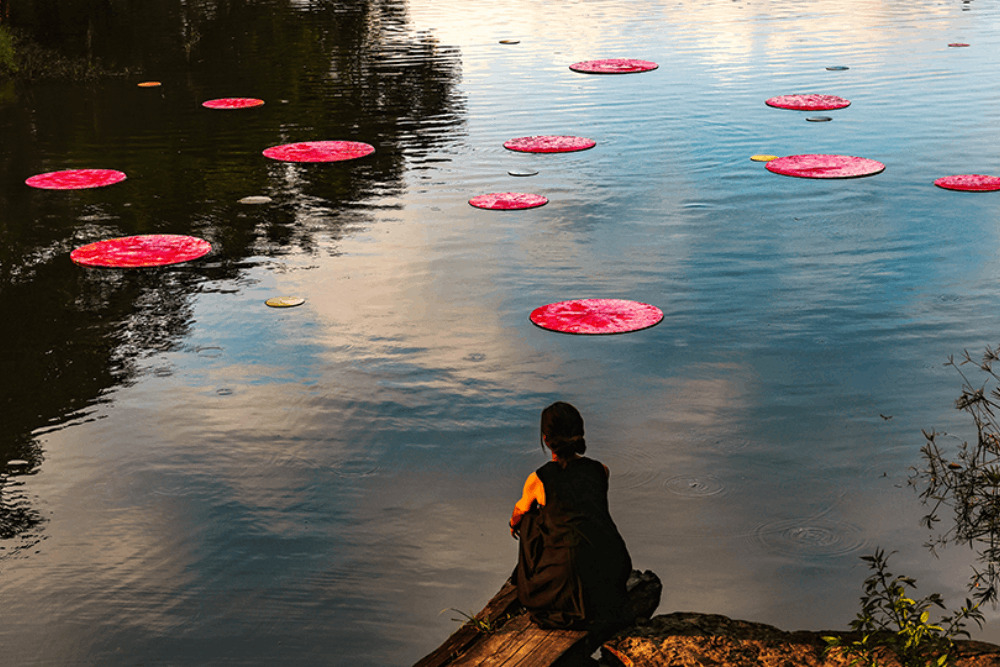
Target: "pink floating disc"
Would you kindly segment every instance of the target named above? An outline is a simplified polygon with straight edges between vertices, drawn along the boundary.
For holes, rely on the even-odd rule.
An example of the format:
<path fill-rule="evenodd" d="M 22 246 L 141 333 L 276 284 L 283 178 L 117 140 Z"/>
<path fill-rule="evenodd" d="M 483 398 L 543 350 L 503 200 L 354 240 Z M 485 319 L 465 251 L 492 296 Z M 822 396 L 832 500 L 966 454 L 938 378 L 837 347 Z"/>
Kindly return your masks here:
<path fill-rule="evenodd" d="M 264 100 L 253 98 L 220 98 L 203 102 L 201 106 L 212 109 L 240 109 L 260 106 L 264 104 Z"/>
<path fill-rule="evenodd" d="M 608 59 L 584 61 L 572 64 L 568 67 L 575 72 L 598 74 L 620 74 L 650 71 L 658 68 L 658 64 L 650 61 L 625 58 Z"/>
<path fill-rule="evenodd" d="M 803 154 L 783 157 L 767 162 L 764 168 L 775 173 L 802 178 L 829 179 L 852 178 L 874 175 L 881 172 L 886 168 L 883 163 L 865 158 L 840 155 L 812 154 Z"/>
<path fill-rule="evenodd" d="M 506 192 L 480 195 L 469 200 L 469 204 L 478 208 L 497 210 L 516 210 L 533 208 L 545 205 L 549 200 L 545 197 L 538 194 Z"/>
<path fill-rule="evenodd" d="M 982 192 L 1000 190 L 1000 177 L 986 175 L 972 174 L 964 175 L 953 175 L 935 179 L 934 184 L 939 187 L 952 190 Z"/>
<path fill-rule="evenodd" d="M 130 268 L 160 266 L 190 261 L 211 252 L 211 245 L 206 241 L 196 237 L 180 235 L 154 234 L 114 238 L 93 243 L 77 248 L 71 252 L 70 257 L 73 262 L 87 266 Z"/>
<path fill-rule="evenodd" d="M 622 333 L 641 330 L 658 324 L 663 318 L 663 312 L 654 306 L 640 302 L 616 299 L 583 299 L 552 303 L 535 309 L 529 316 L 532 323 L 542 328 L 565 333 L 594 335 Z"/>
<path fill-rule="evenodd" d="M 852 103 L 847 99 L 832 95 L 810 94 L 797 94 L 795 95 L 784 95 L 771 98 L 764 102 L 769 106 L 785 109 L 798 110 L 807 110 L 811 111 L 840 109 L 848 106 Z"/>
<path fill-rule="evenodd" d="M 951 47 L 968 47 L 971 45 L 968 43 L 949 43 L 948 46 Z"/>
<path fill-rule="evenodd" d="M 268 148 L 263 151 L 263 155 L 272 159 L 293 162 L 330 162 L 347 160 L 359 158 L 372 154 L 376 149 L 367 143 L 344 141 L 314 141 L 281 145 Z"/>
<path fill-rule="evenodd" d="M 596 142 L 588 138 L 572 136 L 542 135 L 516 138 L 509 140 L 503 144 L 505 148 L 514 151 L 534 153 L 555 153 L 579 151 L 589 149 L 595 146 Z"/>
<path fill-rule="evenodd" d="M 126 180 L 126 174 L 120 171 L 107 169 L 75 169 L 44 173 L 30 177 L 24 182 L 28 185 L 35 188 L 60 190 L 93 188 L 111 185 Z"/>

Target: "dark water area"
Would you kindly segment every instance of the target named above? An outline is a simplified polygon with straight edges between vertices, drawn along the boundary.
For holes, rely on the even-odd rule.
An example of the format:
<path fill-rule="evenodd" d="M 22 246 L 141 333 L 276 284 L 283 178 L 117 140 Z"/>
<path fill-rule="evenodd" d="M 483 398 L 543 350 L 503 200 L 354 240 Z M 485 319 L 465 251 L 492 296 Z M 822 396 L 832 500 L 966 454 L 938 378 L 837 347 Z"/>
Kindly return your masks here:
<path fill-rule="evenodd" d="M 412 664 L 454 631 L 458 609 L 473 613 L 501 586 L 517 556 L 505 524 L 526 475 L 546 461 L 537 440 L 537 413 L 555 399 L 581 407 L 592 455 L 612 468 L 611 509 L 637 563 L 665 579 L 661 611 L 698 610 L 800 629 L 846 627 L 856 611 L 867 552 L 896 549 L 893 566 L 955 606 L 963 598 L 973 556 L 961 548 L 930 556 L 907 469 L 918 464 L 922 428 L 949 431 L 957 443 L 975 433 L 953 406 L 961 384 L 946 358 L 997 343 L 1000 194 L 950 193 L 931 184 L 944 174 L 1000 173 L 1000 91 L 994 75 L 1000 12 L 981 2 L 518 2 L 118 1 L 14 3 L 9 21 L 49 46 L 121 74 L 96 81 L 0 82 L 0 359 L 0 464 L 21 460 L 0 476 L 0 664 Z M 627 298 L 655 304 L 666 314 L 659 326 L 626 336 L 577 337 L 542 331 L 526 318 L 540 304 L 581 297 Z M 212 254 L 187 264 L 144 270 L 87 269 L 69 261 L 71 249 L 103 238 L 148 233 L 192 234 L 212 242 Z M 858 154 L 887 164 L 882 175 L 841 181 L 798 180 L 769 173 L 751 154 Z M 320 165 L 278 163 L 260 155 L 269 145 L 310 140 L 364 141 L 377 151 L 357 161 Z M 28 188 L 29 175 L 69 168 L 119 168 L 128 180 L 105 188 L 64 192 Z M 763 104 L 766 97 L 801 92 L 837 94 L 853 101 L 822 124 Z M 556 156 L 511 153 L 502 141 L 533 134 L 578 134 L 598 141 L 590 151 Z M 617 77 L 577 75 L 567 65 L 604 56 L 656 60 L 656 71 Z M 511 190 L 544 194 L 550 203 L 532 211 L 482 211 L 466 203 L 474 195 Z M 257 96 L 265 106 L 237 111 L 205 110 L 203 100 Z M 296 309 L 269 309 L 263 301 L 284 294 L 307 299 Z M 993 609 L 983 639 L 1000 640 Z M 247 196 L 268 196 L 267 205 L 241 204 Z"/>
<path fill-rule="evenodd" d="M 406 34 L 393 44 L 393 32 L 407 29 L 403 8 L 309 6 L 301 10 L 250 3 L 201 3 L 181 7 L 171 2 L 124 12 L 106 5 L 96 34 L 108 43 L 110 66 L 163 74 L 163 88 L 138 90 L 135 77 L 82 87 L 40 83 L 9 94 L 4 115 L 3 282 L 6 297 L 25 307 L 5 322 L 3 339 L 14 349 L 33 352 L 6 357 L 4 376 L 20 378 L 18 390 L 5 397 L 8 428 L 27 446 L 35 429 L 94 402 L 108 388 L 129 380 L 136 357 L 148 351 L 171 349 L 188 331 L 190 294 L 209 289 L 205 282 L 237 280 L 248 255 L 279 256 L 295 250 L 313 250 L 317 230 L 335 239 L 346 229 L 365 223 L 364 201 L 398 191 L 403 150 L 425 152 L 434 144 L 433 129 L 460 123 L 455 82 L 460 73 L 457 53 L 445 57 L 432 41 Z M 199 234 L 212 241 L 216 252 L 193 272 L 188 268 L 121 273 L 79 270 L 74 265 L 52 260 L 86 240 L 141 233 Z M 272 177 L 284 167 L 246 158 L 294 134 L 316 133 L 346 138 L 378 137 L 378 154 L 361 168 L 320 175 L 294 173 L 281 184 Z M 126 186 L 114 189 L 53 194 L 24 188 L 22 175 L 68 168 L 84 168 L 98 164 L 115 164 L 130 175 Z M 23 23 L 41 30 L 42 42 L 56 35 L 70 43 L 95 3 L 39 3 Z M 199 107 L 202 100 L 248 89 L 271 102 L 271 109 L 237 122 Z M 263 214 L 236 203 L 241 196 L 266 192 L 279 200 Z M 16 449 L 4 453 L 23 459 Z"/>

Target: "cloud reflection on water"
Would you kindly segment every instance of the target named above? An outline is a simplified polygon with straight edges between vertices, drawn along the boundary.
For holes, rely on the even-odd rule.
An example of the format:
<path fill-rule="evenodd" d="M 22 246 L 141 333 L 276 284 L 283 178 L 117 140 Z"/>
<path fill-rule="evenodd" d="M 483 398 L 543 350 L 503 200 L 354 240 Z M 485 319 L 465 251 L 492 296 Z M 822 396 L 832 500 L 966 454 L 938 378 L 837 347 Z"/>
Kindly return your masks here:
<path fill-rule="evenodd" d="M 940 349 L 994 331 L 992 301 L 965 288 L 990 282 L 989 247 L 964 247 L 952 219 L 947 247 L 935 236 L 941 203 L 905 179 L 928 164 L 893 164 L 885 178 L 904 183 L 912 211 L 890 195 L 883 180 L 834 185 L 766 180 L 746 160 L 760 145 L 874 146 L 897 157 L 941 138 L 932 119 L 918 123 L 909 102 L 893 101 L 894 116 L 864 103 L 822 132 L 763 108 L 764 88 L 833 81 L 819 65 L 843 54 L 900 67 L 897 44 L 932 43 L 957 24 L 946 6 L 843 3 L 521 3 L 510 8 L 524 23 L 498 22 L 496 8 L 410 2 L 415 27 L 462 48 L 460 84 L 455 50 L 442 49 L 455 80 L 454 112 L 404 120 L 375 163 L 345 173 L 267 165 L 278 206 L 245 214 L 253 230 L 225 227 L 229 208 L 213 207 L 219 234 L 232 247 L 268 255 L 237 258 L 240 277 L 221 275 L 184 311 L 181 349 L 160 349 L 148 363 L 171 373 L 147 373 L 107 393 L 93 420 L 46 434 L 48 461 L 30 487 L 56 515 L 45 550 L 12 568 L 3 590 L 27 637 L 70 614 L 108 630 L 39 649 L 46 657 L 105 656 L 120 642 L 130 655 L 184 653 L 175 640 L 203 649 L 215 641 L 251 654 L 328 658 L 344 645 L 357 648 L 356 664 L 409 663 L 455 628 L 443 608 L 478 609 L 513 564 L 514 547 L 503 526 L 524 475 L 545 461 L 537 445 L 537 411 L 556 397 L 576 402 L 584 412 L 593 455 L 612 466 L 612 508 L 639 566 L 654 569 L 668 582 L 663 609 L 694 608 L 793 626 L 843 624 L 856 601 L 857 551 L 877 541 L 920 548 L 906 521 L 907 496 L 877 475 L 906 465 L 908 440 L 945 400 L 919 386 L 936 372 L 920 373 Z M 629 336 L 587 339 L 543 332 L 526 322 L 531 306 L 576 295 L 647 299 L 669 312 L 663 325 Z M 527 125 L 595 133 L 600 145 L 587 155 L 553 160 L 521 159 L 498 146 Z M 508 184 L 507 167 L 527 161 L 541 174 L 516 184 L 555 195 L 545 209 L 514 217 L 474 211 L 467 197 Z M 566 64 L 624 44 L 662 63 L 658 72 L 613 80 L 571 74 Z M 716 479 L 725 492 L 682 498 L 667 481 Z M 276 293 L 304 296 L 305 306 L 278 313 L 261 304 Z M 992 226 L 990 205 L 960 201 L 961 218 Z M 908 81 L 934 87 L 931 101 L 949 97 L 948 77 L 923 73 Z M 349 58 L 315 76 L 332 80 L 350 94 Z M 847 78 L 859 93 L 882 98 L 889 72 L 863 83 Z M 205 196 L 235 201 L 233 184 L 215 184 Z M 816 548 L 826 535 L 850 547 L 830 554 Z M 522 45 L 496 45 L 518 28 Z M 284 118 L 287 136 L 309 124 Z M 877 411 L 899 415 L 888 432 Z M 89 540 L 81 560 L 70 558 L 77 543 Z M 380 94 L 367 109 L 390 111 Z"/>

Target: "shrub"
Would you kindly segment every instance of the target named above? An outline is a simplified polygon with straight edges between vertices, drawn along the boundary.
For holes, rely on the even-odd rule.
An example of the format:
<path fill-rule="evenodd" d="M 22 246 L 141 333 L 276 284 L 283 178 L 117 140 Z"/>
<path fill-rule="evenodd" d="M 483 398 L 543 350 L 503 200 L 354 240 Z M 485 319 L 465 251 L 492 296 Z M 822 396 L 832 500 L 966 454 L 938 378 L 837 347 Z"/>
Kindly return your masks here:
<path fill-rule="evenodd" d="M 877 666 L 881 657 L 887 652 L 895 653 L 904 667 L 946 667 L 955 653 L 955 638 L 970 635 L 964 628 L 967 620 L 973 620 L 982 628 L 984 614 L 968 598 L 962 608 L 932 624 L 930 618 L 930 607 L 945 608 L 940 595 L 936 593 L 916 600 L 908 596 L 908 589 L 916 589 L 915 580 L 909 577 L 893 575 L 887 568 L 887 557 L 883 550 L 877 549 L 873 555 L 862 557 L 874 572 L 864 581 L 864 593 L 861 599 L 861 610 L 850 626 L 854 637 L 832 636 L 822 637 L 827 643 L 826 653 L 839 649 L 846 656 L 852 659 L 851 665 Z"/>

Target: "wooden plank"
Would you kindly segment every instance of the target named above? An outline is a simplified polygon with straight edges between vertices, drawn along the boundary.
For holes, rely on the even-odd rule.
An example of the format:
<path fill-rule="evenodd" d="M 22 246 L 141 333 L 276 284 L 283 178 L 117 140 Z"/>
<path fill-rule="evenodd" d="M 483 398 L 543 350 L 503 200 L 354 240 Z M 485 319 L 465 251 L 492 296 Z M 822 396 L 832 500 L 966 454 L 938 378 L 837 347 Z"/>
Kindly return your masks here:
<path fill-rule="evenodd" d="M 509 622 L 499 631 L 491 635 L 486 635 L 461 656 L 451 663 L 451 667 L 524 667 L 550 664 L 576 645 L 586 641 L 589 633 L 582 631 L 556 630 L 544 630 L 534 625 L 525 613 Z"/>
<path fill-rule="evenodd" d="M 437 649 L 416 663 L 413 667 L 441 667 L 454 664 L 454 659 L 462 653 L 470 646 L 482 638 L 483 634 L 474 623 L 465 623 L 454 633 Z M 508 579 L 494 596 L 474 618 L 492 625 L 497 624 L 505 615 L 517 613 L 519 605 L 517 598 L 516 588 Z"/>
<path fill-rule="evenodd" d="M 516 589 L 508 580 L 500 590 L 473 619 L 485 621 L 494 630 L 485 632 L 472 622 L 464 624 L 436 650 L 416 663 L 413 667 L 552 667 L 577 665 L 586 660 L 592 646 L 607 637 L 592 637 L 587 631 L 557 630 L 545 630 L 534 625 L 517 600 Z M 636 617 L 649 618 L 658 606 L 662 585 L 656 575 L 649 571 L 643 572 L 633 571 L 628 583 L 629 596 Z"/>

